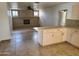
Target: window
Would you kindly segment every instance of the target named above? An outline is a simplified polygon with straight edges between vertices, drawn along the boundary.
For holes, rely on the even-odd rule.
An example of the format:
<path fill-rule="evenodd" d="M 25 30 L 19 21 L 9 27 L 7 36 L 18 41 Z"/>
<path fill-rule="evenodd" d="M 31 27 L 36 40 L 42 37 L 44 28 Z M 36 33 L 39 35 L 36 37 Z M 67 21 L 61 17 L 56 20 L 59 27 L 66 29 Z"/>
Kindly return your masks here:
<path fill-rule="evenodd" d="M 17 17 L 18 15 L 18 11 L 12 11 L 12 15 L 13 17 Z"/>
<path fill-rule="evenodd" d="M 34 16 L 39 16 L 39 12 L 38 11 L 34 11 Z"/>

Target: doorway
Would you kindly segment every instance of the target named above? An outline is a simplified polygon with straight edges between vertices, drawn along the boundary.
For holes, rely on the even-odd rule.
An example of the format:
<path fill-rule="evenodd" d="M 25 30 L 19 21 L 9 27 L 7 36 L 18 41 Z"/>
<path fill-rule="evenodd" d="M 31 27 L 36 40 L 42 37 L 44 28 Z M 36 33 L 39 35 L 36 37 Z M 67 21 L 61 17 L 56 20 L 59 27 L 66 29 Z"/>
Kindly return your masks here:
<path fill-rule="evenodd" d="M 67 17 L 67 9 L 63 10 L 60 10 L 59 13 L 59 24 L 58 22 L 59 26 L 65 26 L 65 24 Z"/>

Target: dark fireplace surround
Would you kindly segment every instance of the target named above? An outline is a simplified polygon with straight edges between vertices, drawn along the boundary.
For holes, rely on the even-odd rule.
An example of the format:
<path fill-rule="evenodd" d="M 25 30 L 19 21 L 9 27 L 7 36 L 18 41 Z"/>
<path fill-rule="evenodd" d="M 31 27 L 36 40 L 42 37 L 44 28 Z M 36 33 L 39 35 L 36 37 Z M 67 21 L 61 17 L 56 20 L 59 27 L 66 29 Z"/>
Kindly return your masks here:
<path fill-rule="evenodd" d="M 23 24 L 30 24 L 30 19 L 24 19 L 23 22 Z"/>

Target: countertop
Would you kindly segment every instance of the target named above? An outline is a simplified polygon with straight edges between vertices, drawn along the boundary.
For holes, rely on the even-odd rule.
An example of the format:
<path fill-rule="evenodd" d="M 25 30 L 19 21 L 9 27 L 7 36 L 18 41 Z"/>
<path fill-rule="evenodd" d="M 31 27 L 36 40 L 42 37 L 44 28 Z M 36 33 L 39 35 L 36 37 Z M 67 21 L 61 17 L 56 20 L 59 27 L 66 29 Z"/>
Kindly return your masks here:
<path fill-rule="evenodd" d="M 35 30 L 39 30 L 50 29 L 62 28 L 72 28 L 79 29 L 79 27 L 77 26 L 49 26 L 47 27 L 36 27 L 32 28 Z"/>

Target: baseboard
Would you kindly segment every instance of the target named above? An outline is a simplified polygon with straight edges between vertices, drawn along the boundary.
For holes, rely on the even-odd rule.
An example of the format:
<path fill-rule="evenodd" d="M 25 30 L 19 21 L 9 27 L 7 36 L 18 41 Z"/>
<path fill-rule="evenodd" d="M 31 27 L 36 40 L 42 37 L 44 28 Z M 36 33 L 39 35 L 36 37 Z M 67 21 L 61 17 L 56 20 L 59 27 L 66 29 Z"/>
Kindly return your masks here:
<path fill-rule="evenodd" d="M 46 45 L 42 45 L 38 44 L 42 47 L 45 47 L 55 45 L 62 44 L 63 43 L 67 43 L 78 49 L 79 49 L 79 47 L 67 41 L 63 41 L 63 42 L 56 43 L 54 44 Z"/>
<path fill-rule="evenodd" d="M 54 45 L 60 44 L 68 41 L 61 41 L 63 42 L 54 43 L 46 45 L 44 45 L 38 44 L 42 47 L 44 47 Z"/>
<path fill-rule="evenodd" d="M 69 44 L 70 44 L 76 48 L 78 48 L 79 50 L 79 46 L 74 45 L 74 44 L 67 41 L 65 41 Z"/>

